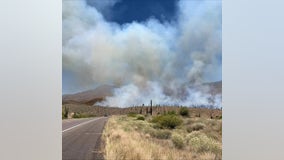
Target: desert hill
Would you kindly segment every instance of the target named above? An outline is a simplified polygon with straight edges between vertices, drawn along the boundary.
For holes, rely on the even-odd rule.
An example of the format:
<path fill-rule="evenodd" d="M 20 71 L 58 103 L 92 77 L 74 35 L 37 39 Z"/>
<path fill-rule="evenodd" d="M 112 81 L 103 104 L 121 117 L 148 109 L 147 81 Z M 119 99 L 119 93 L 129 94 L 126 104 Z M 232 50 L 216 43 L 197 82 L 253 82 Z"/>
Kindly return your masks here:
<path fill-rule="evenodd" d="M 209 88 L 209 93 L 214 95 L 218 94 L 222 94 L 222 81 L 217 81 L 215 82 L 205 83 L 201 86 L 205 86 Z"/>
<path fill-rule="evenodd" d="M 115 88 L 115 86 L 109 85 L 101 85 L 94 89 L 81 92 L 73 94 L 63 95 L 62 98 L 62 102 L 63 104 L 72 103 L 85 104 L 92 105 L 97 102 L 104 100 L 104 98 L 108 96 L 112 96 L 112 93 Z"/>

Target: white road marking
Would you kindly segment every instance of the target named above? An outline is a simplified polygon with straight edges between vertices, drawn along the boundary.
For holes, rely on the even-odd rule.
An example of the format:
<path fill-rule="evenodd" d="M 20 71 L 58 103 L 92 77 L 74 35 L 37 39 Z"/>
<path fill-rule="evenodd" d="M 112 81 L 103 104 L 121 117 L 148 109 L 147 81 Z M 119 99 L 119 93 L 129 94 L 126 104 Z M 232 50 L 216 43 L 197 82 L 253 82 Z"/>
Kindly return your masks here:
<path fill-rule="evenodd" d="M 100 119 L 104 117 L 100 117 L 100 118 L 95 119 L 84 122 L 74 126 L 66 129 L 62 131 L 62 133 L 75 128 L 82 125 L 95 121 Z"/>

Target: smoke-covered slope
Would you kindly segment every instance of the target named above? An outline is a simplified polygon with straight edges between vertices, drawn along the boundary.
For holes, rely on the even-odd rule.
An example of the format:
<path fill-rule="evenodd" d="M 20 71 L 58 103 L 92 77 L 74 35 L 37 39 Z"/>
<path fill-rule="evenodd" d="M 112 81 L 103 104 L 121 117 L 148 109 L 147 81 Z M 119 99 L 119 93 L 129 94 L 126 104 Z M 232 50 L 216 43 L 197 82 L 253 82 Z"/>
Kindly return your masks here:
<path fill-rule="evenodd" d="M 104 98 L 108 96 L 112 96 L 112 93 L 115 88 L 115 86 L 109 85 L 102 85 L 94 89 L 85 91 L 73 94 L 63 95 L 62 99 L 62 103 L 65 104 L 70 103 L 74 103 L 87 104 L 91 105 L 97 102 L 104 100 Z"/>
<path fill-rule="evenodd" d="M 120 92 L 124 90 L 111 85 L 101 85 L 95 89 L 67 95 L 63 95 L 62 99 L 62 103 L 65 104 L 77 103 L 78 104 L 85 104 L 92 105 L 97 103 L 101 105 L 110 106 L 117 106 L 124 107 L 127 105 L 118 105 L 116 104 L 120 104 L 125 101 L 131 103 L 131 99 L 135 101 L 135 93 L 130 94 L 129 95 L 127 91 L 123 93 L 119 94 Z M 190 88 L 194 91 L 194 96 L 199 96 L 199 98 L 197 99 L 216 97 L 216 96 L 221 97 L 222 91 L 222 81 L 216 81 L 218 82 L 203 83 L 205 84 L 195 86 L 187 87 L 185 87 L 185 89 Z M 149 95 L 149 99 L 145 99 L 140 105 L 144 103 L 146 103 L 151 99 L 153 99 L 154 103 L 157 104 L 162 104 L 155 96 Z M 207 104 L 207 102 L 205 103 L 201 101 L 200 100 L 200 104 Z M 168 104 L 173 104 L 176 102 L 168 102 Z M 197 98 L 194 97 L 194 99 L 188 101 L 193 101 Z M 156 92 L 154 88 L 154 90 L 150 92 Z M 130 104 L 129 106 L 130 106 L 134 104 Z M 179 97 L 179 99 L 183 99 L 181 98 Z M 176 104 L 180 104 L 182 103 L 178 103 Z"/>
<path fill-rule="evenodd" d="M 214 95 L 222 94 L 222 81 L 217 81 L 215 82 L 205 83 L 200 86 L 203 87 L 208 88 L 207 93 Z"/>

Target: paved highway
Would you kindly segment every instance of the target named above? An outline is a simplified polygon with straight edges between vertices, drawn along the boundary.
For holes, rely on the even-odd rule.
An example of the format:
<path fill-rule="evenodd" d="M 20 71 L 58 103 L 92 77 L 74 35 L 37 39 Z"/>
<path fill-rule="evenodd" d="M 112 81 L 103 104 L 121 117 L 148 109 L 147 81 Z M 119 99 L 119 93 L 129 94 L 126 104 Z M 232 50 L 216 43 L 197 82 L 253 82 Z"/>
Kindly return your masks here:
<path fill-rule="evenodd" d="M 107 117 L 100 117 L 96 118 L 73 119 L 71 119 L 62 121 L 62 159 L 65 160 L 99 160 L 103 159 L 103 155 L 100 151 L 101 135 L 103 131 L 104 126 L 107 120 Z"/>

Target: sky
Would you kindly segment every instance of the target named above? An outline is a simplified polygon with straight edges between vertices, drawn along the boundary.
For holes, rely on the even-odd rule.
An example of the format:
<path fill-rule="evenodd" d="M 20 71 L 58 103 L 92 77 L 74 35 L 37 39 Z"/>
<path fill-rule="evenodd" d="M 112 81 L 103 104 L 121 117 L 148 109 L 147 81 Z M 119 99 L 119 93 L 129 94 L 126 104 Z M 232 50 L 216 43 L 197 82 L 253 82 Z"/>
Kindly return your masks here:
<path fill-rule="evenodd" d="M 107 21 L 112 21 L 121 24 L 126 23 L 130 23 L 133 21 L 142 22 L 146 20 L 151 17 L 153 17 L 161 21 L 169 21 L 174 20 L 176 12 L 176 6 L 177 0 L 121 0 L 117 1 L 107 0 L 115 4 L 110 7 L 106 9 L 102 7 L 98 7 L 98 1 L 94 0 L 87 0 L 87 4 L 94 7 L 97 7 L 99 11 L 103 14 Z"/>
<path fill-rule="evenodd" d="M 177 4 L 178 0 L 131 0 L 86 0 L 87 5 L 96 8 L 100 11 L 107 21 L 112 22 L 118 23 L 118 24 L 122 25 L 126 23 L 130 23 L 135 21 L 140 22 L 146 21 L 148 19 L 153 17 L 158 20 L 162 22 L 167 21 L 174 21 L 176 17 L 177 8 Z M 96 88 L 97 84 L 92 85 L 94 86 L 81 86 L 74 76 L 74 74 L 67 70 L 63 69 L 62 80 L 62 84 L 63 88 L 62 90 L 63 94 L 74 93 L 80 91 L 87 90 L 91 88 Z"/>
<path fill-rule="evenodd" d="M 104 84 L 112 84 L 120 87 L 121 91 L 128 93 L 134 90 L 146 94 L 146 90 L 155 88 L 158 96 L 161 100 L 170 99 L 170 100 L 178 94 L 177 88 L 198 84 L 206 82 L 218 81 L 222 79 L 222 12 L 220 0 L 195 1 L 191 0 L 157 0 L 153 1 L 149 0 L 107 0 L 103 1 L 93 0 L 80 0 L 76 1 L 63 1 L 63 23 L 62 27 L 63 37 L 62 41 L 63 47 L 63 53 L 62 90 L 63 94 L 76 92 L 94 88 L 99 85 Z"/>

